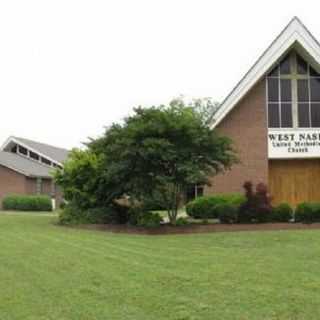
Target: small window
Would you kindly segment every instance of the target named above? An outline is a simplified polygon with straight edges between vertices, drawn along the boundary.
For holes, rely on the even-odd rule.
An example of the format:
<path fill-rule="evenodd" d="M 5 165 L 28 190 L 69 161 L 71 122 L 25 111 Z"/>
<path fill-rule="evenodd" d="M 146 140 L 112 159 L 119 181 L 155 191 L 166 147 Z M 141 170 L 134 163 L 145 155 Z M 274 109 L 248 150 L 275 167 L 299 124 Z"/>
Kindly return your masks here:
<path fill-rule="evenodd" d="M 196 188 L 196 193 L 197 197 L 202 197 L 204 194 L 204 187 L 201 185 L 197 185 Z"/>
<path fill-rule="evenodd" d="M 43 157 L 41 157 L 41 162 L 47 165 L 51 166 L 52 164 L 53 163 L 49 160 Z"/>
<path fill-rule="evenodd" d="M 281 127 L 286 128 L 291 128 L 293 124 L 292 121 L 292 107 L 291 103 L 282 103 L 281 106 Z"/>
<path fill-rule="evenodd" d="M 299 103 L 298 106 L 298 122 L 299 127 L 304 128 L 310 127 L 310 116 L 309 103 Z"/>
<path fill-rule="evenodd" d="M 277 103 L 269 103 L 268 108 L 268 117 L 269 127 L 272 128 L 279 128 L 280 126 L 280 121 L 279 104 Z"/>
<path fill-rule="evenodd" d="M 25 148 L 19 145 L 18 150 L 20 151 L 18 152 L 24 155 L 27 155 L 28 154 L 28 150 Z"/>
<path fill-rule="evenodd" d="M 268 101 L 271 102 L 278 102 L 279 100 L 279 80 L 275 78 L 269 78 L 268 81 Z"/>
<path fill-rule="evenodd" d="M 41 178 L 37 178 L 36 183 L 36 192 L 39 196 L 42 192 L 42 180 Z"/>
<path fill-rule="evenodd" d="M 204 190 L 203 186 L 198 184 L 194 185 L 195 184 L 188 186 L 186 194 L 186 198 L 187 202 L 194 200 L 195 198 L 203 196 Z"/>
<path fill-rule="evenodd" d="M 312 127 L 320 127 L 320 103 L 311 103 L 311 119 Z"/>
<path fill-rule="evenodd" d="M 30 159 L 31 157 L 34 161 L 35 160 L 39 161 L 39 155 L 31 151 L 30 152 Z"/>

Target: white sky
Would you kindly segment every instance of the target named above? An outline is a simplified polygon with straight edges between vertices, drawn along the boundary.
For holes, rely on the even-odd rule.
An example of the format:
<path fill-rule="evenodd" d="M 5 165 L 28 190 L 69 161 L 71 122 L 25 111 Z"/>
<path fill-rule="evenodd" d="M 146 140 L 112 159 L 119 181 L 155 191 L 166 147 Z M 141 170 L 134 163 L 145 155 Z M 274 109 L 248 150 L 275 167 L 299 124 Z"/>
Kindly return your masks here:
<path fill-rule="evenodd" d="M 299 17 L 316 37 L 320 40 L 320 6 L 315 0 L 293 1 L 270 0 L 266 1 L 162 0 L 121 0 L 105 1 L 58 0 L 52 1 L 44 0 L 34 1 L 0 0 L 0 144 L 11 134 L 69 148 L 77 146 L 89 136 L 97 136 L 103 132 L 103 127 L 121 119 L 129 113 L 134 106 L 166 103 L 181 94 L 191 97 L 212 97 L 220 102 L 295 14 Z"/>

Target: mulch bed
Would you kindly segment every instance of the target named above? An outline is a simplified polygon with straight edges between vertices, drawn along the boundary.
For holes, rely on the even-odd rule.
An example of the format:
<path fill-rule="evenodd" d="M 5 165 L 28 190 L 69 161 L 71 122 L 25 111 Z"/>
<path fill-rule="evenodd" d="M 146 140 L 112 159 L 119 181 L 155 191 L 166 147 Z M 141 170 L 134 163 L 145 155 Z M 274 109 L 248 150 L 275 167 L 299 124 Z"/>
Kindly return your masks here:
<path fill-rule="evenodd" d="M 252 231 L 261 231 L 284 230 L 303 230 L 320 229 L 320 223 L 309 224 L 293 223 L 267 223 L 263 224 L 211 224 L 205 225 L 193 224 L 182 226 L 177 226 L 163 225 L 157 228 L 150 228 L 138 227 L 123 225 L 80 225 L 76 227 L 82 229 L 104 231 L 116 233 L 151 235 L 185 234 L 205 233 L 222 232 Z"/>

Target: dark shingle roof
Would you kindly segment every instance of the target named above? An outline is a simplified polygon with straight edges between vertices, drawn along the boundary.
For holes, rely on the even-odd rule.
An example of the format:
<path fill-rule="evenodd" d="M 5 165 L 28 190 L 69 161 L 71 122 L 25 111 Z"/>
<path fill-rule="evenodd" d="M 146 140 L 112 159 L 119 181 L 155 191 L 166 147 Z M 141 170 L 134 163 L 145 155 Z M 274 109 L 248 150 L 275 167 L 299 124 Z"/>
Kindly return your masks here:
<path fill-rule="evenodd" d="M 46 166 L 34 161 L 13 153 L 4 151 L 0 151 L 0 165 L 4 166 L 13 170 L 21 173 L 27 176 L 33 177 L 52 178 L 51 173 L 54 169 L 52 167 Z"/>
<path fill-rule="evenodd" d="M 66 149 L 56 147 L 46 144 L 27 139 L 18 137 L 12 137 L 16 140 L 21 142 L 21 143 L 26 145 L 44 155 L 51 158 L 51 159 L 56 161 L 60 163 L 64 162 L 67 159 L 69 151 Z"/>

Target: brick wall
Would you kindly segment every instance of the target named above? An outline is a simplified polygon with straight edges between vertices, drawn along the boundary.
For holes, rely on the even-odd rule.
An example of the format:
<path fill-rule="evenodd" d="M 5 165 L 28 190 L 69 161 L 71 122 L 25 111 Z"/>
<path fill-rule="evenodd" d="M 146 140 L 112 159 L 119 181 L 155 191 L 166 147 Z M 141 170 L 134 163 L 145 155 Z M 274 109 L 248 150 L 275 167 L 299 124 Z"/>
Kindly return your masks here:
<path fill-rule="evenodd" d="M 211 179 L 211 186 L 205 188 L 205 194 L 209 194 L 227 192 L 243 192 L 242 186 L 245 180 L 249 180 L 255 182 L 268 182 L 268 164 L 267 141 L 267 122 L 266 107 L 265 80 L 262 80 L 253 87 L 250 91 L 234 108 L 216 128 L 220 133 L 229 137 L 233 140 L 236 149 L 241 163 L 233 166 L 232 169 L 224 174 L 220 174 Z"/>
<path fill-rule="evenodd" d="M 2 201 L 4 197 L 10 194 L 25 194 L 26 191 L 25 178 L 23 175 L 5 167 L 0 165 L 0 209 L 2 205 Z"/>

